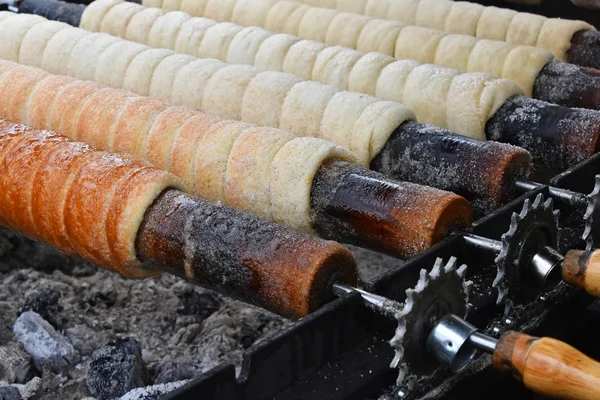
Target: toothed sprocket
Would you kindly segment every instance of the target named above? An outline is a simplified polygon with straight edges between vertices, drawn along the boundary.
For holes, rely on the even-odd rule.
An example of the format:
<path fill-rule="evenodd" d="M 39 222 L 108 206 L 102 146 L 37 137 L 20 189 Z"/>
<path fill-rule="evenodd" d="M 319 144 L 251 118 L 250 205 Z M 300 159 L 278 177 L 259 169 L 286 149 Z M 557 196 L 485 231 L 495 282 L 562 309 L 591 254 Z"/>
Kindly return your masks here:
<path fill-rule="evenodd" d="M 529 264 L 534 256 L 542 247 L 549 246 L 556 249 L 558 247 L 560 230 L 558 222 L 559 210 L 553 210 L 551 197 L 545 201 L 542 194 L 538 194 L 532 204 L 529 199 L 525 200 L 524 204 L 520 213 L 513 213 L 511 217 L 510 229 L 501 236 L 502 248 L 495 260 L 497 272 L 493 285 L 499 289 L 498 303 L 502 303 L 507 299 L 511 302 L 524 302 L 526 298 L 531 298 L 537 291 L 527 286 L 523 278 L 523 271 Z"/>
<path fill-rule="evenodd" d="M 595 175 L 595 185 L 593 190 L 590 194 L 586 196 L 587 206 L 584 216 L 584 223 L 585 225 L 582 237 L 585 243 L 585 250 L 590 251 L 600 246 L 600 175 Z"/>
<path fill-rule="evenodd" d="M 426 354 L 425 343 L 427 337 L 434 326 L 441 317 L 450 313 L 465 318 L 467 311 L 469 286 L 470 282 L 465 282 L 466 266 L 456 267 L 456 258 L 452 257 L 445 265 L 439 257 L 431 271 L 421 270 L 419 280 L 415 288 L 406 290 L 406 298 L 403 308 L 396 316 L 398 323 L 395 335 L 389 343 L 397 350 L 391 367 L 399 367 L 398 385 L 403 385 L 408 374 L 417 375 L 426 375 L 434 371 L 439 365 L 435 360 Z"/>

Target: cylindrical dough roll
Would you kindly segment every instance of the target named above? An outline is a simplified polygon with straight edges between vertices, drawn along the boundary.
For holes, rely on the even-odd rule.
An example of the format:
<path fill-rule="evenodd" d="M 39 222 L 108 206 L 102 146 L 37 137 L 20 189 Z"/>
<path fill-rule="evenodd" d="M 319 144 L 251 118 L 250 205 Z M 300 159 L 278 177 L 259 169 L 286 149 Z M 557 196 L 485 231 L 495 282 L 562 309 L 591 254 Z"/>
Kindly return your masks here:
<path fill-rule="evenodd" d="M 232 147 L 227 165 L 225 188 L 227 204 L 235 208 L 245 210 L 253 210 L 259 216 L 268 220 L 272 219 L 270 195 L 270 175 L 271 165 L 275 156 L 286 143 L 295 139 L 293 135 L 277 129 L 260 127 L 254 127 L 245 130 L 235 141 Z M 256 171 L 250 175 L 246 172 L 250 170 Z"/>
<path fill-rule="evenodd" d="M 351 138 L 356 122 L 366 108 L 377 100 L 373 97 L 351 92 L 338 92 L 330 100 L 325 110 L 321 123 L 321 137 L 326 140 L 339 144 L 348 149 L 352 148 Z M 367 157 L 360 160 L 367 167 L 371 158 Z"/>
<path fill-rule="evenodd" d="M 244 27 L 231 23 L 220 23 L 222 24 L 217 24 L 206 29 L 203 40 L 198 49 L 198 54 L 205 58 L 213 58 L 223 60 L 227 58 L 229 46 L 235 35 L 242 31 Z"/>
<path fill-rule="evenodd" d="M 354 126 L 350 148 L 358 158 L 360 160 L 370 159 L 379 153 L 387 143 L 390 137 L 390 133 L 406 121 L 414 118 L 414 114 L 406 108 L 395 102 L 383 101 L 379 101 L 370 104 L 362 113 Z M 371 131 L 369 136 L 362 134 L 364 129 Z"/>
<path fill-rule="evenodd" d="M 581 30 L 595 30 L 595 27 L 583 21 L 576 21 L 557 19 L 548 19 L 543 25 L 540 31 L 536 45 L 538 47 L 551 51 L 554 56 L 562 60 L 567 60 L 567 52 L 571 46 L 571 39 L 575 33 Z"/>
<path fill-rule="evenodd" d="M 78 253 L 84 258 L 98 263 L 112 257 L 109 247 L 109 241 L 106 230 L 108 208 L 110 203 L 121 183 L 145 168 L 147 164 L 130 156 L 112 157 L 106 157 L 106 154 L 99 153 L 88 163 L 82 167 L 74 178 L 74 184 L 67 194 L 66 202 L 69 206 L 65 207 L 64 220 L 68 237 L 72 246 L 78 249 Z M 77 193 L 77 189 L 84 191 L 85 197 Z"/>
<path fill-rule="evenodd" d="M 338 13 L 334 10 L 315 8 L 309 8 L 302 18 L 296 33 L 290 30 L 281 33 L 288 33 L 296 35 L 302 38 L 321 42 L 325 42 L 332 22 Z"/>
<path fill-rule="evenodd" d="M 119 153 L 128 153 L 143 159 L 147 159 L 146 150 L 149 133 L 155 120 L 169 105 L 167 102 L 152 98 L 147 98 L 139 96 L 128 100 L 118 115 L 118 119 L 115 123 L 114 130 L 113 148 L 109 150 Z"/>
<path fill-rule="evenodd" d="M 147 43 L 151 27 L 153 24 L 163 13 L 154 8 L 145 8 L 133 16 L 127 26 L 124 38 L 141 43 Z M 82 23 L 80 27 L 91 30 L 89 27 L 85 27 Z M 87 12 L 87 10 L 83 13 Z"/>
<path fill-rule="evenodd" d="M 457 74 L 452 70 L 446 70 L 445 73 L 432 73 L 432 68 L 428 65 L 421 65 L 413 70 L 408 77 L 404 87 L 403 96 L 410 105 L 417 116 L 422 115 L 428 115 L 431 122 L 435 125 L 442 126 L 446 126 L 446 107 L 448 101 L 457 101 L 454 99 L 448 99 L 439 95 L 443 93 L 447 94 L 453 79 Z"/>
<path fill-rule="evenodd" d="M 476 36 L 477 28 L 481 15 L 486 7 L 480 4 L 458 1 L 459 2 L 454 2 L 448 15 L 444 26 L 441 30 L 463 35 Z"/>
<path fill-rule="evenodd" d="M 171 12 L 161 16 L 154 21 L 151 26 L 152 26 L 148 35 L 148 44 L 152 47 L 172 49 L 174 48 L 177 37 L 182 25 L 191 18 L 188 14 L 181 12 Z"/>
<path fill-rule="evenodd" d="M 507 43 L 496 41 L 481 40 L 473 48 L 469 56 L 468 67 L 469 71 L 479 71 L 491 74 L 495 76 L 502 76 L 504 65 L 504 61 L 513 48 L 513 46 Z"/>
<path fill-rule="evenodd" d="M 69 77 L 57 75 L 53 75 L 46 78 L 37 85 L 31 93 L 28 101 L 26 117 L 24 120 L 30 126 L 47 127 L 51 112 L 57 97 L 57 93 L 62 90 L 65 86 L 74 81 L 74 79 Z"/>
<path fill-rule="evenodd" d="M 407 78 L 412 71 L 420 65 L 420 64 L 414 61 L 406 60 L 394 62 L 384 67 L 377 81 L 376 94 L 379 97 L 386 99 L 404 99 L 405 97 L 404 91 Z"/>
<path fill-rule="evenodd" d="M 64 29 L 68 28 L 68 25 L 54 21 L 44 21 L 43 23 L 37 24 L 27 31 L 23 38 L 20 48 L 18 61 L 23 64 L 41 68 L 42 66 L 42 58 L 47 44 L 56 33 Z"/>
<path fill-rule="evenodd" d="M 438 0 L 420 0 L 416 15 L 415 24 L 421 26 L 443 31 L 446 24 L 446 21 L 451 11 L 453 4 L 452 2 L 438 2 Z"/>
<path fill-rule="evenodd" d="M 171 157 L 173 145 L 183 126 L 187 121 L 197 114 L 193 111 L 184 107 L 169 107 L 159 114 L 154 121 L 148 134 L 146 150 L 146 158 L 150 163 L 158 168 L 168 171 L 172 171 L 172 166 Z"/>
<path fill-rule="evenodd" d="M 349 75 L 357 61 L 362 57 L 361 53 L 339 46 L 331 46 L 320 52 L 315 61 L 312 73 L 312 80 L 331 85 L 341 90 L 347 90 L 349 85 Z"/>
<path fill-rule="evenodd" d="M 121 37 L 126 34 L 127 28 L 133 16 L 139 12 L 139 8 L 133 3 L 126 2 L 124 3 L 118 4 L 108 10 L 104 17 L 98 18 L 101 22 L 99 30 L 114 36 Z"/>
<path fill-rule="evenodd" d="M 447 35 L 441 39 L 435 54 L 435 62 L 450 68 L 456 69 L 460 71 L 469 71 L 469 59 L 473 49 L 479 42 L 476 38 L 470 36 L 460 35 Z"/>
<path fill-rule="evenodd" d="M 236 0 L 220 0 L 216 2 L 214 1 L 208 1 L 204 10 L 204 13 L 207 18 L 210 18 L 220 22 L 230 21 L 233 14 L 233 10 L 236 4 Z"/>
<path fill-rule="evenodd" d="M 213 74 L 222 68 L 222 63 L 213 59 L 206 59 L 204 60 L 197 60 L 185 66 L 180 70 L 175 79 L 173 85 L 173 89 L 171 95 L 171 101 L 176 104 L 180 104 L 201 111 L 204 98 L 204 94 L 206 86 Z"/>
<path fill-rule="evenodd" d="M 202 106 L 202 110 L 210 114 L 215 114 L 227 119 L 240 120 L 242 112 L 242 102 L 243 96 L 250 82 L 259 72 L 256 68 L 244 65 L 229 65 L 222 68 L 212 75 L 205 88 Z"/>
<path fill-rule="evenodd" d="M 312 136 L 320 134 L 321 130 L 321 123 L 325 109 L 330 100 L 338 92 L 332 87 L 328 86 L 324 86 L 315 82 L 305 81 L 295 85 L 287 94 L 283 103 L 280 121 L 280 129 L 294 132 L 300 136 Z M 296 111 L 300 109 L 307 110 L 306 115 L 301 115 Z"/>
<path fill-rule="evenodd" d="M 28 129 L 0 121 L 0 135 L 6 144 L 13 144 L 2 157 L 2 167 L 0 205 L 8 225 L 35 238 L 46 240 L 61 250 L 71 254 L 86 257 L 103 267 L 136 277 L 153 275 L 154 271 L 140 270 L 135 248 L 136 235 L 147 208 L 167 188 L 185 189 L 182 183 L 171 174 L 148 167 L 145 163 L 116 155 L 97 151 L 79 143 L 75 143 L 55 134 Z M 113 204 L 116 197 L 120 203 L 117 207 Z"/>
<path fill-rule="evenodd" d="M 113 87 L 123 87 L 126 72 L 132 62 L 139 54 L 147 49 L 144 45 L 127 41 L 121 41 L 111 44 L 100 56 L 93 80 L 101 84 Z"/>
<path fill-rule="evenodd" d="M 171 98 L 175 79 L 181 69 L 197 59 L 194 57 L 182 54 L 174 54 L 163 59 L 157 66 L 153 75 L 152 76 L 149 89 L 149 95 L 155 97 L 162 98 L 168 100 Z"/>
<path fill-rule="evenodd" d="M 80 39 L 73 49 L 67 65 L 67 74 L 78 79 L 85 80 L 94 80 L 99 59 L 104 51 L 113 44 L 119 42 L 119 38 L 101 33 L 89 35 Z"/>
<path fill-rule="evenodd" d="M 45 158 L 49 153 L 63 146 L 67 139 L 53 133 L 45 131 L 37 131 L 22 135 L 21 139 L 13 138 L 14 143 L 6 152 L 0 163 L 2 174 L 0 181 L 0 201 L 3 217 L 12 227 L 19 227 L 20 231 L 29 236 L 35 236 L 36 230 L 36 222 L 32 213 L 31 200 L 32 192 L 37 189 L 35 185 L 34 178 L 38 170 L 43 165 L 38 161 Z M 8 127 L 4 125 L 0 129 Z"/>
<path fill-rule="evenodd" d="M 367 53 L 360 58 L 354 65 L 348 77 L 348 90 L 352 91 L 377 96 L 377 83 L 384 69 L 395 61 L 394 58 L 381 53 Z M 402 92 L 396 94 L 398 98 L 402 98 Z M 395 82 L 398 78 L 397 76 L 393 78 Z"/>
<path fill-rule="evenodd" d="M 171 165 L 171 172 L 177 176 L 182 178 L 187 185 L 193 190 L 195 179 L 194 172 L 195 159 L 200 152 L 198 144 L 202 139 L 204 135 L 212 126 L 222 120 L 217 117 L 201 114 L 198 114 L 188 119 L 179 130 L 175 138 L 172 146 L 170 155 Z"/>
<path fill-rule="evenodd" d="M 163 2 L 161 8 L 163 8 L 167 10 L 180 10 L 182 2 L 182 0 L 163 0 Z"/>
<path fill-rule="evenodd" d="M 434 63 L 438 45 L 445 34 L 438 31 L 434 31 L 430 29 L 416 26 L 409 26 L 402 29 L 396 42 L 396 46 L 394 56 L 398 59 L 406 59 L 415 60 L 424 63 Z"/>
<path fill-rule="evenodd" d="M 280 118 L 285 98 L 292 87 L 302 81 L 300 79 L 290 75 L 279 75 L 275 76 L 267 72 L 262 72 L 255 76 L 250 82 L 244 94 L 242 101 L 241 120 L 262 126 L 280 126 L 281 123 Z"/>
<path fill-rule="evenodd" d="M 203 15 L 204 11 L 209 0 L 182 0 L 181 5 L 181 11 L 185 12 L 191 15 Z"/>
<path fill-rule="evenodd" d="M 25 108 L 29 96 L 41 79 L 49 75 L 38 69 L 29 69 L 27 70 L 16 68 L 2 75 L 0 79 L 0 90 L 2 94 L 3 114 L 5 118 L 11 121 L 23 121 L 27 114 Z"/>
<path fill-rule="evenodd" d="M 285 224 L 301 231 L 310 233 L 314 232 L 312 220 L 310 201 L 310 194 L 313 180 L 320 166 L 328 159 L 340 159 L 354 162 L 355 158 L 353 154 L 333 145 L 328 147 L 320 145 L 322 142 L 309 138 L 298 138 L 287 143 L 282 147 L 273 160 L 271 168 L 271 208 L 274 221 Z M 302 160 L 304 168 L 297 168 L 295 160 Z"/>
<path fill-rule="evenodd" d="M 262 43 L 256 55 L 254 65 L 259 68 L 270 70 L 281 70 L 283 64 L 287 54 L 292 45 L 293 45 L 299 41 L 297 37 L 285 34 L 278 35 L 275 35 L 268 38 Z"/>
<path fill-rule="evenodd" d="M 294 37 L 288 36 L 289 43 L 293 43 L 289 49 L 281 65 L 281 70 L 285 72 L 291 73 L 305 80 L 313 80 L 313 67 L 317 57 L 320 52 L 328 46 L 323 43 L 306 40 L 299 40 Z M 281 35 L 281 34 L 272 36 L 272 39 Z M 269 69 L 276 70 L 273 68 L 267 68 Z M 270 40 L 268 38 L 265 43 Z"/>
<path fill-rule="evenodd" d="M 262 43 L 269 37 L 271 37 L 270 33 L 258 27 L 248 27 L 237 33 L 230 43 L 225 61 L 231 64 L 245 64 L 254 65 L 257 54 Z"/>
<path fill-rule="evenodd" d="M 366 23 L 358 39 L 356 47 L 357 50 L 367 52 L 378 52 L 393 56 L 395 52 L 396 44 L 399 35 L 404 26 L 403 24 L 391 21 L 372 20 Z"/>
<path fill-rule="evenodd" d="M 202 156 L 195 157 L 193 176 L 200 179 L 195 179 L 194 191 L 204 198 L 215 201 L 219 201 L 226 204 L 225 189 L 225 185 L 229 156 L 236 139 L 246 130 L 253 126 L 249 124 L 228 121 L 222 121 L 206 131 L 199 143 L 198 146 L 203 149 Z"/>
<path fill-rule="evenodd" d="M 507 31 L 506 42 L 531 46 L 536 46 L 540 30 L 547 18 L 539 15 L 526 13 L 517 13 L 512 19 Z"/>
<path fill-rule="evenodd" d="M 306 13 L 310 8 L 309 6 L 294 2 L 283 1 L 275 3 L 271 8 L 268 14 L 264 27 L 266 30 L 276 33 L 285 33 L 294 35 L 298 34 L 301 22 Z"/>
<path fill-rule="evenodd" d="M 77 140 L 84 142 L 99 148 L 110 149 L 110 145 L 114 139 L 115 121 L 123 110 L 123 106 L 130 97 L 137 97 L 129 92 L 118 89 L 111 89 L 107 88 L 96 93 L 89 98 L 83 107 L 81 112 L 86 118 L 79 118 L 76 135 Z"/>
<path fill-rule="evenodd" d="M 77 132 L 78 122 L 81 111 L 85 104 L 95 92 L 102 89 L 102 86 L 91 82 L 79 81 L 73 81 L 62 88 L 59 92 L 50 111 L 46 126 L 45 127 L 53 130 L 58 131 L 72 139 L 77 139 Z"/>
<path fill-rule="evenodd" d="M 94 1 L 87 6 L 85 11 L 82 16 L 80 24 L 81 27 L 87 30 L 94 31 L 99 31 L 100 27 L 105 16 L 109 11 L 110 9 L 123 2 L 119 0 L 109 0 L 107 1 L 98 2 Z M 160 4 L 144 3 L 147 7 L 159 7 L 163 4 L 161 0 Z"/>
<path fill-rule="evenodd" d="M 18 60 L 22 42 L 26 34 L 33 26 L 46 21 L 44 18 L 34 15 L 20 14 L 9 18 L 5 18 L 0 25 L 0 35 L 8 40 L 0 47 L 0 57 L 9 60 Z"/>
<path fill-rule="evenodd" d="M 241 25 L 251 27 L 264 26 L 267 18 L 269 9 L 276 0 L 264 1 L 242 0 L 237 2 L 232 15 L 232 20 L 234 20 Z"/>
<path fill-rule="evenodd" d="M 204 18 L 193 18 L 183 23 L 176 39 L 175 44 L 173 49 L 177 52 L 193 55 L 197 55 L 198 50 L 203 39 L 206 29 L 216 24 L 216 21 Z M 125 39 L 134 40 L 144 44 L 148 41 L 141 41 L 127 38 Z"/>
<path fill-rule="evenodd" d="M 145 96 L 149 95 L 151 80 L 155 70 L 162 60 L 172 55 L 173 53 L 165 49 L 146 49 L 134 57 L 134 58 L 127 69 L 123 81 L 123 88 Z"/>
<path fill-rule="evenodd" d="M 329 25 L 324 42 L 328 44 L 341 46 L 356 49 L 360 37 L 367 23 L 371 21 L 371 18 L 350 13 L 338 13 L 333 19 Z"/>

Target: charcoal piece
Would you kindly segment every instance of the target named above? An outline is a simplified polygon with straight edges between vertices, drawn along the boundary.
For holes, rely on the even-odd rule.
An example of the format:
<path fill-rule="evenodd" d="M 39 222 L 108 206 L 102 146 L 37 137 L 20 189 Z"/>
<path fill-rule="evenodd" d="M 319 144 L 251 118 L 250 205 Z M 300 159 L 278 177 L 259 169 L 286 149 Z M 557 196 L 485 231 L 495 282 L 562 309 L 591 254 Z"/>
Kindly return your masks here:
<path fill-rule="evenodd" d="M 14 336 L 12 332 L 12 327 L 17 317 L 16 310 L 8 303 L 4 302 L 0 302 L 0 346 L 8 343 L 14 339 Z"/>
<path fill-rule="evenodd" d="M 138 342 L 132 338 L 122 338 L 110 342 L 93 353 L 89 366 L 86 379 L 88 388 L 92 395 L 99 400 L 106 400 L 116 398 L 122 396 L 133 389 L 144 386 L 146 383 L 148 374 L 141 353 L 141 348 Z"/>
<path fill-rule="evenodd" d="M 4 387 L 0 387 L 0 400 L 22 400 L 21 394 L 17 388 L 12 386 L 2 386 Z"/>
<path fill-rule="evenodd" d="M 156 378 L 154 382 L 156 384 L 160 384 L 172 382 L 179 381 L 192 378 L 195 375 L 193 366 L 187 363 L 179 363 L 170 361 L 163 364 L 158 367 L 158 373 Z"/>
<path fill-rule="evenodd" d="M 13 328 L 13 332 L 17 339 L 23 346 L 33 360 L 36 368 L 41 371 L 45 366 L 54 372 L 59 373 L 75 365 L 79 362 L 80 358 L 79 354 L 66 337 L 58 332 L 45 320 L 38 314 L 32 311 L 26 311 L 19 316 Z"/>
<path fill-rule="evenodd" d="M 26 298 L 25 303 L 21 309 L 21 313 L 27 311 L 34 311 L 56 328 L 60 328 L 58 314 L 63 310 L 59 303 L 59 299 L 61 298 L 61 294 L 58 290 L 51 289 L 38 291 L 31 294 Z"/>
<path fill-rule="evenodd" d="M 10 383 L 24 383 L 31 374 L 31 360 L 29 356 L 21 350 L 15 347 L 10 347 L 0 346 L 0 381 L 4 381 Z"/>
<path fill-rule="evenodd" d="M 199 293 L 194 287 L 189 287 L 177 296 L 181 303 L 181 307 L 178 311 L 179 314 L 184 315 L 194 315 L 199 317 L 199 322 L 201 322 L 207 318 L 220 308 L 223 302 L 214 294 L 210 292 Z"/>
<path fill-rule="evenodd" d="M 35 377 L 25 384 L 16 384 L 12 385 L 18 389 L 23 400 L 36 400 L 40 399 L 43 393 L 42 388 L 42 379 L 39 377 Z"/>

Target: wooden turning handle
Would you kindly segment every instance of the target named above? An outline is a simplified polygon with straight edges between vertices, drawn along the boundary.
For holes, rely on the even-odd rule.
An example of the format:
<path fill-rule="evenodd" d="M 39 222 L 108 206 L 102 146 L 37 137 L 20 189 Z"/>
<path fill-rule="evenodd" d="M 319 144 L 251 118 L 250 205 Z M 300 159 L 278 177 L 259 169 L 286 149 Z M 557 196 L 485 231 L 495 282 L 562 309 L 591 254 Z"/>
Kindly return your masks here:
<path fill-rule="evenodd" d="M 542 395 L 570 399 L 600 399 L 600 364 L 563 342 L 549 338 L 539 338 L 508 330 L 500 339 L 493 355 L 493 363 L 496 369 L 512 374 L 516 379 L 523 382 L 527 388 Z"/>
<path fill-rule="evenodd" d="M 562 273 L 562 277 L 565 282 L 583 289 L 592 296 L 600 297 L 600 250 L 587 251 L 571 250 L 566 255 L 563 264 Z"/>

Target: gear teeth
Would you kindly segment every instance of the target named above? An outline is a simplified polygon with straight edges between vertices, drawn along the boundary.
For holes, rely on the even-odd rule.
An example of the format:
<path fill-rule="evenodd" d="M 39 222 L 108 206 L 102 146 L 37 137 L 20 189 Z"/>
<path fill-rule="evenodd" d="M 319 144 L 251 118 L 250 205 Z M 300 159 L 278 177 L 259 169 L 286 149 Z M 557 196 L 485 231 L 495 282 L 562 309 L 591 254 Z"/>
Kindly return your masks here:
<path fill-rule="evenodd" d="M 511 217 L 510 229 L 501 236 L 502 249 L 494 260 L 497 267 L 497 273 L 492 285 L 498 289 L 498 294 L 497 303 L 500 304 L 505 301 L 509 289 L 507 279 L 507 268 L 517 267 L 517 265 L 507 265 L 507 260 L 512 242 L 520 223 L 527 218 L 532 211 L 541 209 L 551 214 L 553 217 L 556 230 L 556 244 L 557 246 L 560 235 L 559 219 L 561 211 L 553 209 L 553 199 L 549 198 L 544 200 L 544 196 L 540 193 L 535 198 L 532 203 L 529 198 L 524 201 L 522 209 L 519 213 L 513 213 Z M 600 176 L 597 177 L 598 190 L 600 193 Z M 513 263 L 518 262 L 514 259 Z"/>
<path fill-rule="evenodd" d="M 436 281 L 441 282 L 448 279 L 451 284 L 454 273 L 461 283 L 461 288 L 465 306 L 465 313 L 468 306 L 468 295 L 471 282 L 465 281 L 467 266 L 463 264 L 457 268 L 457 261 L 455 257 L 451 257 L 446 264 L 441 258 L 437 258 L 432 269 L 429 273 L 424 268 L 420 272 L 419 279 L 414 288 L 410 288 L 406 290 L 406 299 L 401 311 L 396 314 L 396 318 L 398 323 L 394 336 L 389 343 L 395 350 L 395 354 L 391 364 L 391 368 L 398 368 L 399 372 L 397 383 L 399 386 L 403 384 L 409 372 L 409 365 L 405 362 L 403 362 L 405 353 L 405 341 L 408 328 L 408 318 L 414 310 L 416 304 L 420 301 L 420 297 L 428 288 L 432 282 Z"/>
<path fill-rule="evenodd" d="M 596 245 L 600 238 L 595 238 L 593 234 L 593 228 L 596 223 L 598 223 L 597 219 L 600 218 L 600 215 L 595 215 L 597 209 L 600 213 L 600 175 L 596 175 L 594 188 L 591 193 L 586 196 L 587 202 L 587 206 L 584 215 L 584 231 L 582 238 L 585 243 L 585 249 L 590 252 Z"/>
<path fill-rule="evenodd" d="M 544 203 L 544 199 L 542 194 L 540 192 L 535 198 L 533 204 L 532 203 L 532 208 L 537 208 L 542 204 Z"/>

